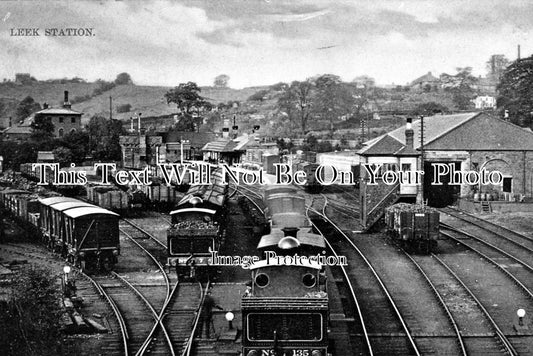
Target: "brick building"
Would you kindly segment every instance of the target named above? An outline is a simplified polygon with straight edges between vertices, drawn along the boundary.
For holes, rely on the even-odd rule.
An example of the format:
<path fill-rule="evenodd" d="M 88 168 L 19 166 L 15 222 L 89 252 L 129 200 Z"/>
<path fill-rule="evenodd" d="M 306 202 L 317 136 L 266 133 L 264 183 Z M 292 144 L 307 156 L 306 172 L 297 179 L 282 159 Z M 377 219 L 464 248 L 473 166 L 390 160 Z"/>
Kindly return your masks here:
<path fill-rule="evenodd" d="M 71 107 L 68 96 L 68 91 L 64 91 L 64 105 L 60 108 L 52 108 L 45 104 L 43 110 L 39 111 L 34 114 L 34 119 L 41 117 L 51 120 L 51 121 L 54 126 L 54 137 L 60 138 L 69 133 L 81 130 L 81 119 L 82 113 L 72 110 Z"/>
<path fill-rule="evenodd" d="M 82 113 L 72 110 L 68 97 L 68 91 L 64 91 L 64 103 L 62 107 L 58 108 L 51 108 L 45 102 L 44 109 L 32 114 L 21 122 L 16 125 L 12 125 L 10 119 L 9 127 L 3 131 L 4 136 L 7 140 L 18 141 L 24 141 L 30 138 L 32 131 L 31 124 L 37 119 L 41 117 L 50 121 L 54 125 L 53 137 L 58 138 L 62 137 L 67 134 L 73 132 L 78 131 L 82 129 L 81 120 Z"/>
<path fill-rule="evenodd" d="M 373 210 L 375 215 L 379 215 L 382 208 L 386 205 L 403 198 L 412 198 L 418 194 L 420 198 L 434 206 L 444 206 L 456 202 L 458 198 L 471 199 L 478 195 L 490 196 L 491 199 L 503 201 L 520 201 L 533 195 L 533 133 L 515 125 L 482 112 L 450 115 L 440 115 L 424 118 L 424 166 L 421 168 L 421 121 L 417 120 L 412 123 L 412 149 L 407 128 L 399 128 L 366 143 L 366 147 L 359 151 L 362 163 L 381 164 L 383 170 L 393 170 L 416 169 L 424 171 L 423 190 L 418 187 L 401 186 L 368 185 L 368 175 L 364 174 L 361 194 L 362 218 L 371 223 L 375 216 L 368 217 Z M 442 185 L 433 184 L 437 163 L 449 164 L 457 171 L 500 171 L 504 180 L 499 184 L 474 185 L 468 184 L 452 185 L 445 176 L 442 180 Z M 406 166 L 406 152 L 410 155 L 411 166 Z"/>

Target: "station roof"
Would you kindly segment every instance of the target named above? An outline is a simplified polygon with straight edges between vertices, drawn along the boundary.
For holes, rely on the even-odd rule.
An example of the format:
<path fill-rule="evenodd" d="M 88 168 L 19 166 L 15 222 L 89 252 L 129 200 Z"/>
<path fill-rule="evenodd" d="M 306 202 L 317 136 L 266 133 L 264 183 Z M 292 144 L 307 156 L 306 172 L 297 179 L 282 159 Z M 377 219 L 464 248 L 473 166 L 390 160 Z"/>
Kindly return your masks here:
<path fill-rule="evenodd" d="M 479 112 L 477 113 L 465 113 L 450 115 L 440 115 L 424 118 L 424 148 L 428 150 L 499 151 L 533 151 L 533 133 L 509 122 Z M 365 143 L 365 147 L 359 151 L 359 154 L 368 156 L 373 155 L 398 155 L 405 154 L 406 147 L 405 134 L 405 127 L 403 126 Z M 412 123 L 412 128 L 414 132 L 414 150 L 420 150 L 421 120 L 417 120 Z"/>

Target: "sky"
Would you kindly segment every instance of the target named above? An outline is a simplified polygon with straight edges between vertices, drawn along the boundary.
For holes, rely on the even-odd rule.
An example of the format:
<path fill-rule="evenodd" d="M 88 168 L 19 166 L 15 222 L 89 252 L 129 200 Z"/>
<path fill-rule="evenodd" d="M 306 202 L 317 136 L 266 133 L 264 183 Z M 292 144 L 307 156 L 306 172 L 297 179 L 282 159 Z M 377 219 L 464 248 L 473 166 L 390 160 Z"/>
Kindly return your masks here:
<path fill-rule="evenodd" d="M 211 85 L 218 74 L 226 74 L 230 76 L 229 86 L 235 88 L 301 80 L 320 74 L 334 74 L 349 82 L 361 74 L 376 78 L 377 83 L 403 85 L 428 72 L 454 74 L 457 67 L 473 67 L 475 75 L 485 75 L 485 63 L 492 54 L 503 54 L 513 61 L 517 56 L 517 44 L 521 45 L 522 57 L 533 55 L 533 2 L 526 0 L 404 0 L 346 0 L 336 1 L 314 0 L 298 1 L 294 0 L 128 1 L 16 1 L 2 0 L 0 6 L 0 77 L 13 80 L 15 73 L 29 73 L 41 80 L 76 76 L 91 81 L 98 79 L 113 80 L 119 72 L 128 72 L 136 84 L 174 86 L 191 80 L 201 85 Z M 92 37 L 53 37 L 44 35 L 45 28 L 94 28 Z M 40 36 L 11 36 L 12 29 L 38 27 Z"/>

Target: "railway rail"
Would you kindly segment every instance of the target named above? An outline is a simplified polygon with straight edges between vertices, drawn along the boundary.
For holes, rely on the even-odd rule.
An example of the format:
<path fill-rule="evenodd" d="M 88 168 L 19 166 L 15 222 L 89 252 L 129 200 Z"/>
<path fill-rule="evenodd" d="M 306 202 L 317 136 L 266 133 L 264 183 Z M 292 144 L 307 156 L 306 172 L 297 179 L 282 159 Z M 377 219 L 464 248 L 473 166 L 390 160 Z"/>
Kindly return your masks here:
<path fill-rule="evenodd" d="M 483 309 L 494 325 L 501 340 L 509 355 L 528 355 L 533 353 L 533 334 L 525 335 L 518 335 L 509 322 L 509 317 L 514 315 L 519 308 L 523 308 L 527 310 L 533 310 L 533 294 L 531 288 L 533 277 L 533 268 L 527 264 L 496 246 L 491 244 L 476 236 L 453 227 L 441 223 L 441 233 L 459 246 L 467 249 L 481 258 L 470 258 L 465 262 L 465 254 L 455 254 L 449 253 L 440 256 L 440 262 L 447 265 L 450 272 L 454 273 L 456 279 L 460 281 L 465 289 L 470 288 L 472 296 Z M 448 250 L 454 248 L 448 246 Z"/>
<path fill-rule="evenodd" d="M 109 334 L 104 337 L 107 341 L 108 345 L 106 348 L 106 352 L 113 355 L 121 355 L 130 356 L 130 351 L 129 346 L 130 336 L 127 330 L 127 325 L 123 314 L 118 307 L 114 300 L 100 284 L 92 277 L 78 269 L 74 269 L 74 278 L 80 276 L 87 281 L 87 284 L 92 286 L 93 292 L 101 298 L 108 307 L 114 317 L 116 324 L 108 319 L 110 323 L 111 328 L 116 328 L 119 333 Z M 22 246 L 10 243 L 3 243 L 0 247 L 0 249 L 9 254 L 27 257 L 33 261 L 39 261 L 40 264 L 46 265 L 56 270 L 61 270 L 65 263 L 59 260 L 58 256 L 42 249 L 37 249 L 27 245 Z M 90 289 L 89 287 L 77 282 L 78 291 Z M 89 354 L 93 354 L 92 351 L 86 353 L 82 350 L 82 355 Z M 89 298 L 90 296 L 84 294 L 84 298 Z"/>
<path fill-rule="evenodd" d="M 355 293 L 367 296 L 360 301 L 361 315 L 372 315 L 365 324 L 366 331 L 363 337 L 369 340 L 369 348 L 374 355 L 418 355 L 422 354 L 405 320 L 385 284 L 371 263 L 361 251 L 342 230 L 332 221 L 328 218 L 324 211 L 327 204 L 327 199 L 325 196 L 322 212 L 315 209 L 310 210 L 326 221 L 334 230 L 336 236 L 332 238 L 326 238 L 325 234 L 330 232 L 323 231 L 324 237 L 335 251 L 341 251 L 347 255 L 350 265 L 347 271 L 350 280 L 357 281 Z"/>

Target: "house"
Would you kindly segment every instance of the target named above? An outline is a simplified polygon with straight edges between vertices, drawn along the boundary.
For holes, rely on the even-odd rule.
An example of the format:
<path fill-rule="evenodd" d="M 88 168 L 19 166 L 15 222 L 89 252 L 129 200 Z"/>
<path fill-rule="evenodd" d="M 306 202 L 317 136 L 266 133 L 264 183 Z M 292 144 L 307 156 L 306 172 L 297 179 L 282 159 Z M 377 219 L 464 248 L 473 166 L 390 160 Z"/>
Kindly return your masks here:
<path fill-rule="evenodd" d="M 34 113 L 34 120 L 42 117 L 51 121 L 54 127 L 53 135 L 57 138 L 60 138 L 67 134 L 81 130 L 81 119 L 82 113 L 72 110 L 68 95 L 68 91 L 64 91 L 64 103 L 62 107 L 58 108 L 52 108 L 45 104 L 44 109 Z"/>
<path fill-rule="evenodd" d="M 476 109 L 484 110 L 487 109 L 495 109 L 496 107 L 496 98 L 492 96 L 484 95 L 486 96 L 477 96 L 473 101 Z"/>
<path fill-rule="evenodd" d="M 82 113 L 72 110 L 68 97 L 68 91 L 64 91 L 64 103 L 62 107 L 58 108 L 51 108 L 45 103 L 43 109 L 32 114 L 21 122 L 15 125 L 12 125 L 3 131 L 4 136 L 7 140 L 20 141 L 25 141 L 31 136 L 32 132 L 31 124 L 38 118 L 43 118 L 50 121 L 54 125 L 53 137 L 60 138 L 67 134 L 81 130 L 81 119 Z"/>
<path fill-rule="evenodd" d="M 426 88 L 430 88 L 431 90 L 435 90 L 439 88 L 440 86 L 440 81 L 438 77 L 433 76 L 431 72 L 428 72 L 428 73 L 416 79 L 410 83 L 410 87 L 413 89 L 418 90 L 426 90 Z"/>

